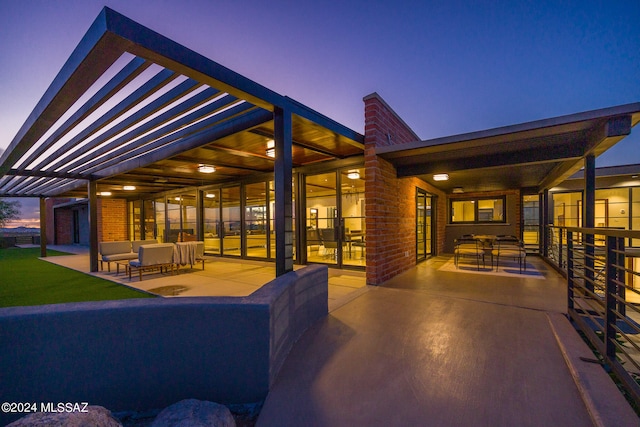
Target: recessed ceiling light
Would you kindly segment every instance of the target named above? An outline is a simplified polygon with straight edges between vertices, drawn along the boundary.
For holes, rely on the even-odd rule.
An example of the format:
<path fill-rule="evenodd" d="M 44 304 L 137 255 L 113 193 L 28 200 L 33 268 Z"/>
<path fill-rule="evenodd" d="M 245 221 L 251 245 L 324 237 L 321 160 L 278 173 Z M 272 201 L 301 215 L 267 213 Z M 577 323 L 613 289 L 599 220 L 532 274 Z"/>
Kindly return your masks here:
<path fill-rule="evenodd" d="M 204 173 L 214 173 L 216 170 L 216 168 L 212 165 L 203 164 L 199 164 L 198 169 L 199 172 Z"/>
<path fill-rule="evenodd" d="M 446 181 L 449 179 L 449 175 L 445 173 L 440 173 L 442 174 L 434 174 L 433 177 L 434 181 Z"/>
<path fill-rule="evenodd" d="M 136 189 L 136 187 L 132 185 L 125 185 L 124 187 L 123 185 L 123 190 L 128 191 L 135 191 Z"/>
<path fill-rule="evenodd" d="M 359 171 L 357 170 L 349 170 L 347 174 L 347 178 L 352 179 L 359 179 L 360 177 Z"/>

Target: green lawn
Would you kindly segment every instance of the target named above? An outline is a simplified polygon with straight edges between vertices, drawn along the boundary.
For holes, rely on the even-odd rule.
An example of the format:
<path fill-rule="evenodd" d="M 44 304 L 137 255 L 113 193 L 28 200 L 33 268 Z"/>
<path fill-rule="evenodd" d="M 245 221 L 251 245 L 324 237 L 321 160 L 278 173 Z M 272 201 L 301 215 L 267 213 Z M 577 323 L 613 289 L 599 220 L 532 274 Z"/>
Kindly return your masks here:
<path fill-rule="evenodd" d="M 128 299 L 133 298 L 148 298 L 153 296 L 126 287 L 119 284 L 88 275 L 37 259 L 40 255 L 40 248 L 9 248 L 0 250 L 0 307 L 41 305 L 58 303 L 71 302 Z M 65 255 L 64 253 L 48 250 L 48 256 Z"/>

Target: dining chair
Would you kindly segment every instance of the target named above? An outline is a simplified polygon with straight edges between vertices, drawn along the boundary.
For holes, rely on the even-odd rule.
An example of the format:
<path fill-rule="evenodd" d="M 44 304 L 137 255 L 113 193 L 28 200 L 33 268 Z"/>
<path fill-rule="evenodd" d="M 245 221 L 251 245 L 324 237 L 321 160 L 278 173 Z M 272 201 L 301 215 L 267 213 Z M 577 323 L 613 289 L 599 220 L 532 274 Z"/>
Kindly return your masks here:
<path fill-rule="evenodd" d="M 455 240 L 454 257 L 454 263 L 457 269 L 458 268 L 460 257 L 472 257 L 476 259 L 478 272 L 480 269 L 480 260 L 482 260 L 483 268 L 485 267 L 485 253 L 482 244 L 476 239 L 464 237 Z"/>
<path fill-rule="evenodd" d="M 320 235 L 322 242 L 325 249 L 325 255 L 327 249 L 330 249 L 333 259 L 337 259 L 337 252 L 338 244 L 335 233 L 335 229 L 331 228 L 326 229 L 320 229 Z"/>
<path fill-rule="evenodd" d="M 523 242 L 513 236 L 503 236 L 497 238 L 492 251 L 492 256 L 496 258 L 496 272 L 499 268 L 500 258 L 508 258 L 517 260 L 519 265 L 519 272 L 522 273 L 523 267 L 526 272 L 526 252 Z"/>

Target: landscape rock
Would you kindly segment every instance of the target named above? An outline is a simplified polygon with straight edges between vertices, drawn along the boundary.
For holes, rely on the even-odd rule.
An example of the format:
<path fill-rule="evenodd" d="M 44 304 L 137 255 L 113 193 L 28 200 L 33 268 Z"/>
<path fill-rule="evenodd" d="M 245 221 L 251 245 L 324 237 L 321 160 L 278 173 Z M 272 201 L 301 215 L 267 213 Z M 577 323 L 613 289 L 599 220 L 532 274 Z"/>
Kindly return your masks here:
<path fill-rule="evenodd" d="M 164 409 L 156 418 L 151 425 L 151 427 L 234 427 L 236 426 L 233 416 L 226 406 L 212 402 L 193 399 L 186 399 L 170 406 Z"/>
<path fill-rule="evenodd" d="M 111 412 L 102 406 L 87 406 L 87 412 L 38 412 L 30 414 L 15 421 L 7 425 L 7 427 L 57 427 L 61 426 L 70 427 L 83 427 L 87 426 L 98 427 L 122 427 L 122 425 L 116 418 L 112 416 Z"/>

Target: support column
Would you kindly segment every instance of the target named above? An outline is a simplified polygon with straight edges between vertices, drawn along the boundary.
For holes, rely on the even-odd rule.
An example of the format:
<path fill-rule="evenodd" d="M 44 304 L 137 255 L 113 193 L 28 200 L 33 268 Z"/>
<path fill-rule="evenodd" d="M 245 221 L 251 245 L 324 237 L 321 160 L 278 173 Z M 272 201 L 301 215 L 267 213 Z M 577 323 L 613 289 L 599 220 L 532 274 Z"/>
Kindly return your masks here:
<path fill-rule="evenodd" d="M 98 249 L 97 200 L 97 181 L 89 181 L 88 184 L 89 208 L 89 246 L 90 268 L 90 272 L 98 272 Z"/>
<path fill-rule="evenodd" d="M 275 202 L 276 276 L 280 276 L 293 270 L 293 260 L 292 195 L 292 122 L 291 111 L 275 106 L 274 115 L 275 163 L 274 168 Z"/>
<path fill-rule="evenodd" d="M 39 210 L 40 222 L 40 245 L 41 257 L 47 257 L 47 238 L 46 215 L 46 200 L 44 197 L 40 197 L 39 202 L 39 206 L 40 212 Z"/>
<path fill-rule="evenodd" d="M 585 157 L 584 162 L 584 185 L 583 208 L 583 222 L 582 227 L 587 228 L 595 228 L 595 156 L 591 154 Z M 595 253 L 594 244 L 594 234 L 583 234 L 585 249 L 585 283 L 588 290 L 593 290 L 594 270 L 594 257 Z"/>
<path fill-rule="evenodd" d="M 547 227 L 550 223 L 550 218 L 554 218 L 550 213 L 551 208 L 549 200 L 550 200 L 549 193 L 549 189 L 544 189 L 541 198 L 542 203 L 540 208 L 541 216 L 541 225 L 540 232 L 541 237 L 540 241 L 542 246 L 540 252 L 545 258 L 549 258 L 549 238 L 548 227 Z"/>

